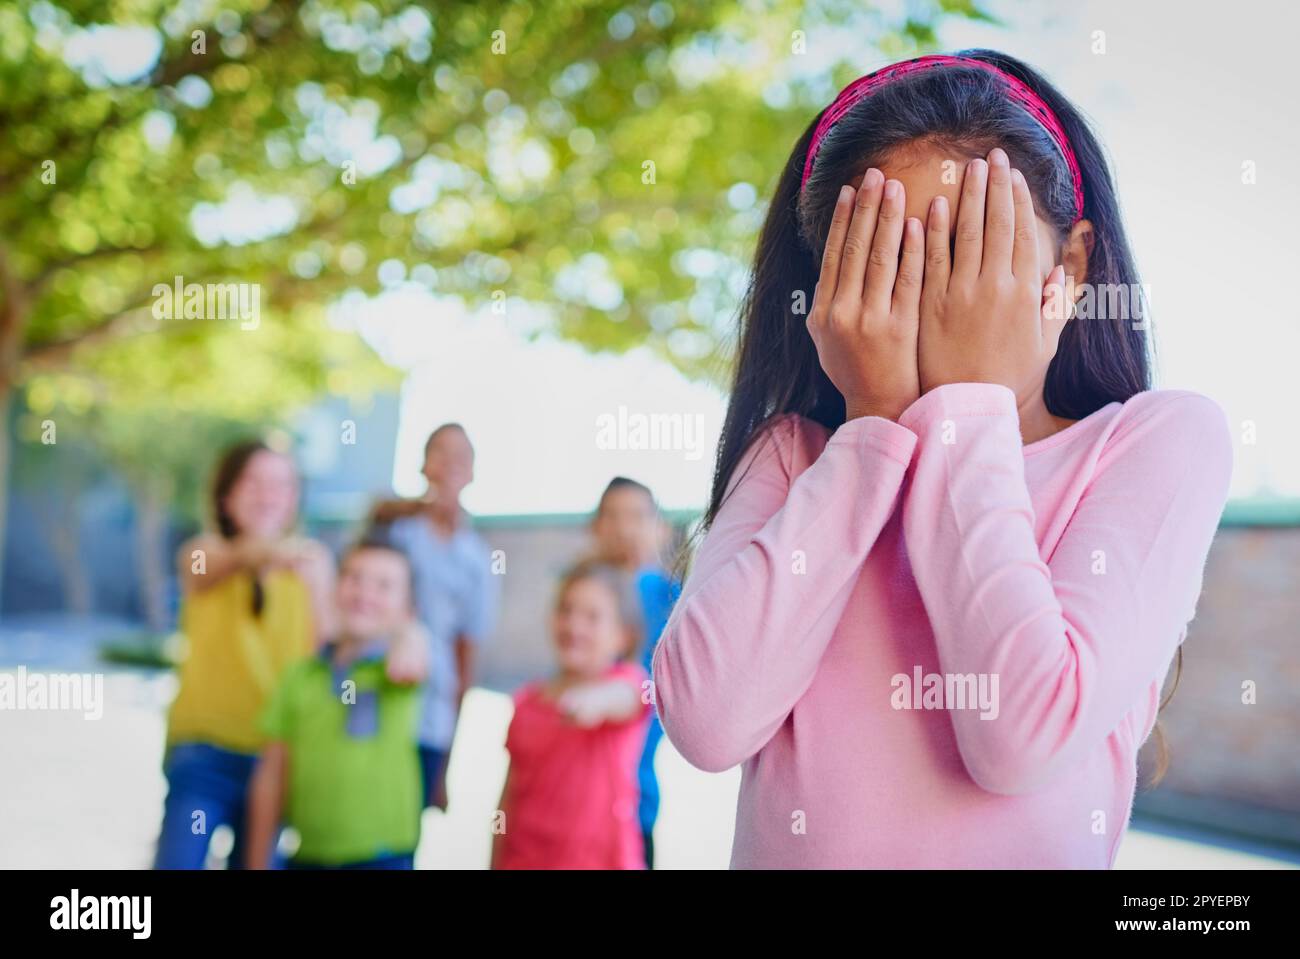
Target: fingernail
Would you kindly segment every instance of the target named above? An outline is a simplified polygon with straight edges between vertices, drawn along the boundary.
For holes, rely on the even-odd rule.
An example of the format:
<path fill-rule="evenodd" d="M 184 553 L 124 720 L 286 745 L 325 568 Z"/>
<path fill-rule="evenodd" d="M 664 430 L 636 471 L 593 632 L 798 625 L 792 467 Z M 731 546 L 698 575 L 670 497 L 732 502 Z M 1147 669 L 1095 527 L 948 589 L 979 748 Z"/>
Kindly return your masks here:
<path fill-rule="evenodd" d="M 879 184 L 883 178 L 883 173 L 879 170 L 875 168 L 869 168 L 864 177 L 863 184 L 864 188 L 873 188 Z"/>
<path fill-rule="evenodd" d="M 850 185 L 844 185 L 841 189 L 837 202 L 844 202 L 852 196 L 854 192 L 854 188 Z"/>
<path fill-rule="evenodd" d="M 1012 168 L 1011 175 L 1012 179 L 1015 183 L 1019 184 L 1024 182 L 1024 176 L 1018 168 Z"/>
<path fill-rule="evenodd" d="M 999 165 L 1006 165 L 1008 162 L 1007 154 L 1000 148 L 994 148 L 989 155 L 989 159 L 991 163 L 995 163 Z"/>
<path fill-rule="evenodd" d="M 968 166 L 968 171 L 977 174 L 981 172 L 987 166 L 986 162 L 981 158 L 976 158 L 971 160 Z"/>
<path fill-rule="evenodd" d="M 888 180 L 885 185 L 885 189 L 884 193 L 886 198 L 891 199 L 897 198 L 899 194 L 901 185 L 897 180 Z"/>

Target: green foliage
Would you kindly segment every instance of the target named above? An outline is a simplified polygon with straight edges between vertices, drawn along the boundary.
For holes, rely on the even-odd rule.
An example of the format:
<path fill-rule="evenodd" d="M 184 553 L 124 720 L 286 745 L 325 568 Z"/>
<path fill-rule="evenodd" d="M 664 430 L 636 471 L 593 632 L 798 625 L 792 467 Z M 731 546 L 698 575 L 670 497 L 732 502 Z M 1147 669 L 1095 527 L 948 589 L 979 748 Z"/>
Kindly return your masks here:
<path fill-rule="evenodd" d="M 114 637 L 104 641 L 98 649 L 100 659 L 107 663 L 115 665 L 151 669 L 174 669 L 179 663 L 177 651 L 179 637 L 174 634 L 141 632 Z"/>
<path fill-rule="evenodd" d="M 522 335 L 567 337 L 598 351 L 648 346 L 691 375 L 722 378 L 731 328 L 765 201 L 793 143 L 826 101 L 865 66 L 919 52 L 935 43 L 934 23 L 943 16 L 984 17 L 973 0 L 908 0 L 883 13 L 857 0 L 731 0 L 548 0 L 544 3 L 386 0 L 12 0 L 0 5 L 0 417 L 16 427 L 0 441 L 0 543 L 9 481 L 25 488 L 60 558 L 66 594 L 85 606 L 90 600 L 87 578 L 77 575 L 79 495 L 110 475 L 128 483 L 135 507 L 138 565 L 147 619 L 164 624 L 168 521 L 197 524 L 212 457 L 235 437 L 292 426 L 297 412 L 327 394 L 355 400 L 399 382 L 358 334 L 353 305 L 403 284 L 428 290 L 431 316 L 459 297 L 469 309 L 502 307 Z M 259 293 L 257 321 L 157 309 L 173 284 L 242 285 Z M 156 657 L 129 645 L 105 653 L 132 663 Z"/>
<path fill-rule="evenodd" d="M 970 2 L 920 2 L 893 18 L 854 2 L 689 3 L 564 0 L 542 4 L 306 0 L 19 2 L 0 8 L 0 344 L 0 384 L 27 384 L 32 412 L 75 417 L 122 464 L 140 463 L 142 451 L 191 462 L 186 438 L 231 422 L 271 421 L 326 391 L 354 393 L 393 381 L 357 336 L 330 324 L 327 308 L 349 290 L 371 295 L 404 281 L 463 298 L 471 307 L 495 301 L 548 304 L 552 323 L 541 331 L 610 351 L 648 344 L 692 375 L 716 375 L 766 197 L 794 139 L 829 96 L 867 62 L 919 52 L 941 15 L 983 16 Z M 257 330 L 240 329 L 237 321 L 154 318 L 155 285 L 185 282 L 260 284 L 262 317 Z M 104 24 L 144 28 L 158 51 L 135 77 L 104 75 L 77 51 Z"/>
<path fill-rule="evenodd" d="M 381 291 L 377 265 L 390 260 L 390 272 L 481 304 L 495 292 L 554 306 L 554 331 L 604 351 L 650 343 L 683 368 L 697 373 L 730 318 L 765 196 L 793 140 L 836 85 L 882 51 L 900 57 L 933 40 L 932 21 L 947 8 L 978 17 L 971 4 L 913 4 L 898 22 L 856 3 L 673 4 L 567 0 L 539 5 L 236 1 L 222 4 L 121 0 L 116 3 L 17 3 L 0 10 L 0 184 L 0 227 L 8 269 L 26 293 L 23 378 L 71 366 L 117 396 L 118 386 L 247 415 L 269 382 L 256 357 L 278 370 L 269 385 L 282 405 L 299 399 L 357 357 L 335 349 L 295 369 L 278 369 L 287 339 L 316 337 L 326 327 L 322 308 L 345 290 Z M 261 283 L 266 329 L 240 337 L 190 321 L 151 321 L 152 287 L 179 274 L 189 281 Z M 110 83 L 68 63 L 79 35 L 99 23 L 150 27 L 161 51 L 140 77 Z M 235 195 L 278 200 L 293 214 L 276 234 L 205 242 L 192 229 L 195 217 Z M 834 78 L 846 30 L 864 39 Z M 618 285 L 611 299 L 593 295 L 606 277 Z M 806 33 L 806 52 L 791 53 L 796 30 Z M 41 181 L 46 161 L 55 163 L 56 184 Z M 369 146 L 346 134 L 350 125 L 368 132 Z M 712 259 L 690 262 L 689 249 L 713 251 Z M 354 184 L 342 175 L 351 160 L 358 165 Z"/>

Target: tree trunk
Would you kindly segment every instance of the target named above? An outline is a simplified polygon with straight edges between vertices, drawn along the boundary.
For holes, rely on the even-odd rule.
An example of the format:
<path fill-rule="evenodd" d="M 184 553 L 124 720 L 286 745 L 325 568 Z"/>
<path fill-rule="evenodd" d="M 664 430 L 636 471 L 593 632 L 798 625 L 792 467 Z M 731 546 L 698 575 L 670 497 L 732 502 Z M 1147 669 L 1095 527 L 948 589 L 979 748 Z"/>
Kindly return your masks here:
<path fill-rule="evenodd" d="M 87 616 L 91 613 L 93 604 L 93 587 L 80 546 L 80 517 L 75 508 L 60 509 L 56 506 L 53 517 L 47 527 L 51 532 L 51 541 L 57 560 L 64 589 L 65 608 L 80 616 Z"/>
<path fill-rule="evenodd" d="M 136 567 L 146 621 L 152 630 L 161 632 L 171 627 L 167 599 L 168 571 L 167 542 L 167 523 L 168 483 L 160 477 L 148 477 L 132 486 L 136 517 Z"/>
<path fill-rule="evenodd" d="M 4 552 L 6 543 L 11 442 L 9 423 L 12 397 L 16 384 L 18 366 L 25 327 L 28 298 L 27 292 L 11 268 L 7 248 L 0 242 L 0 424 L 3 428 L 3 435 L 0 439 L 0 613 L 3 609 Z"/>
<path fill-rule="evenodd" d="M 12 394 L 11 390 L 0 384 L 0 425 L 3 429 L 0 439 L 0 619 L 3 619 L 5 560 L 7 541 L 7 524 L 9 500 L 10 476 L 11 434 L 9 419 Z"/>

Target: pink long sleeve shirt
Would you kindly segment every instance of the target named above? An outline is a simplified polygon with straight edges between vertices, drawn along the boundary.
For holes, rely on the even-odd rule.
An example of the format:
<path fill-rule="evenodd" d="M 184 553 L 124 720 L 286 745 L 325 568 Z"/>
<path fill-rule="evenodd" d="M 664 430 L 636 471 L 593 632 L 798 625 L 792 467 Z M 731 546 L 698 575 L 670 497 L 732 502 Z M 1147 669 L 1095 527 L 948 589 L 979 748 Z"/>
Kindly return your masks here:
<path fill-rule="evenodd" d="M 854 419 L 833 432 L 791 413 L 776 418 L 740 464 L 652 660 L 658 710 L 667 736 L 688 761 L 710 772 L 743 766 L 731 865 L 737 868 L 1109 868 L 1131 813 L 1138 749 L 1154 727 L 1161 686 L 1194 612 L 1208 550 L 1228 492 L 1233 452 L 1225 415 L 1211 400 L 1185 391 L 1148 392 L 1109 405 L 1046 439 L 1023 446 L 1013 392 L 1002 386 L 963 382 L 928 391 L 895 422 L 873 417 Z"/>

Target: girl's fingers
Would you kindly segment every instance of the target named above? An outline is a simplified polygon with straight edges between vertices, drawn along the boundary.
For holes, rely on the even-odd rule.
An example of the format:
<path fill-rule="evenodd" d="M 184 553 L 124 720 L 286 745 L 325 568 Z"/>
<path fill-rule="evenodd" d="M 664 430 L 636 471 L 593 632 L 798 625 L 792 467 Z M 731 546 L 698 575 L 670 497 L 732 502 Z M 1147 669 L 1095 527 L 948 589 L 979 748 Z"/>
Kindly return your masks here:
<path fill-rule="evenodd" d="M 903 232 L 905 208 L 905 192 L 902 183 L 896 180 L 889 180 L 885 183 L 877 222 L 866 269 L 866 288 L 864 294 L 864 305 L 879 315 L 885 315 L 889 310 L 893 294 L 893 288 L 899 264 L 899 250 Z"/>
<path fill-rule="evenodd" d="M 1012 195 L 1014 207 L 1015 224 L 1012 260 L 1012 274 L 1026 279 L 1039 276 L 1037 222 L 1031 193 L 1022 172 L 1013 168 L 1011 175 Z"/>
<path fill-rule="evenodd" d="M 988 176 L 985 204 L 985 218 L 983 251 L 980 272 L 999 275 L 1012 273 L 1012 253 L 1014 233 L 1016 224 L 1012 190 L 1011 168 L 1006 154 L 1001 148 L 995 148 L 989 153 Z"/>
<path fill-rule="evenodd" d="M 925 255 L 924 298 L 929 299 L 941 295 L 946 291 L 951 267 L 950 260 L 949 209 L 946 197 L 937 194 L 931 201 L 927 217 L 925 243 Z"/>
<path fill-rule="evenodd" d="M 1071 305 L 1067 294 L 1064 265 L 1058 264 L 1050 272 L 1044 285 L 1041 311 L 1042 323 L 1042 342 L 1045 356 L 1050 357 L 1055 355 L 1062 330 L 1070 317 Z"/>
<path fill-rule="evenodd" d="M 986 185 L 988 173 L 988 164 L 984 159 L 976 158 L 969 163 L 964 177 L 957 215 L 955 244 L 952 271 L 952 277 L 971 280 L 979 275 L 983 253 Z"/>
<path fill-rule="evenodd" d="M 891 314 L 896 317 L 914 321 L 919 317 L 921 292 L 925 273 L 925 230 L 920 220 L 913 217 L 906 220 L 903 228 L 902 251 L 893 288 Z"/>
<path fill-rule="evenodd" d="M 880 210 L 884 177 L 879 170 L 872 168 L 865 173 L 852 210 L 852 217 L 845 240 L 838 279 L 839 287 L 836 298 L 843 296 L 851 297 L 846 302 L 857 303 L 863 295 L 865 269 L 876 231 L 877 217 Z"/>
<path fill-rule="evenodd" d="M 823 253 L 817 289 L 817 293 L 823 299 L 814 301 L 826 306 L 835 295 L 842 251 L 853 208 L 852 202 L 855 192 L 852 186 L 846 185 L 841 188 L 834 210 Z"/>

